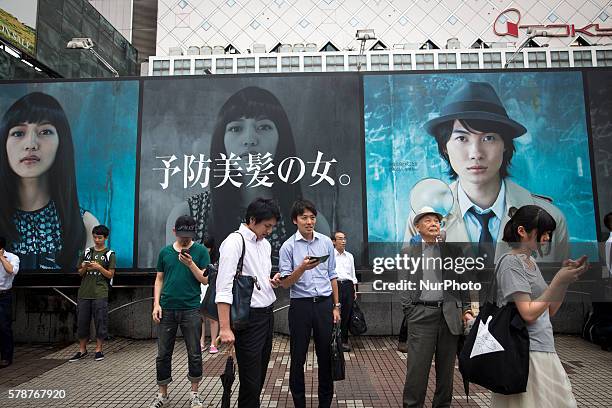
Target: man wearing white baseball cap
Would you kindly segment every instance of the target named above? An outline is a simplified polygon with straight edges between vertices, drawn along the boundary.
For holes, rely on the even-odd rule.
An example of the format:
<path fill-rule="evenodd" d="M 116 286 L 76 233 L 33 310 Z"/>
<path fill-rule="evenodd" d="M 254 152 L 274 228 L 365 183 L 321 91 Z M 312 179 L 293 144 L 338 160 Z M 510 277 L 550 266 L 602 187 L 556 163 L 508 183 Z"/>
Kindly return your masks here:
<path fill-rule="evenodd" d="M 412 243 L 407 249 L 408 255 L 413 258 L 422 258 L 415 271 L 411 271 L 411 278 L 416 284 L 416 289 L 409 291 L 403 301 L 403 306 L 408 328 L 407 374 L 403 394 L 403 407 L 423 407 L 425 399 L 429 373 L 433 357 L 435 356 L 436 386 L 432 407 L 450 406 L 452 397 L 454 364 L 459 337 L 463 332 L 463 322 L 474 318 L 469 308 L 469 293 L 450 289 L 445 289 L 435 286 L 447 280 L 463 281 L 464 277 L 448 267 L 444 260 L 449 257 L 455 259 L 462 256 L 460 249 L 451 244 L 444 243 L 441 237 L 441 223 L 443 216 L 431 207 L 425 206 L 416 212 L 414 223 L 422 241 Z"/>

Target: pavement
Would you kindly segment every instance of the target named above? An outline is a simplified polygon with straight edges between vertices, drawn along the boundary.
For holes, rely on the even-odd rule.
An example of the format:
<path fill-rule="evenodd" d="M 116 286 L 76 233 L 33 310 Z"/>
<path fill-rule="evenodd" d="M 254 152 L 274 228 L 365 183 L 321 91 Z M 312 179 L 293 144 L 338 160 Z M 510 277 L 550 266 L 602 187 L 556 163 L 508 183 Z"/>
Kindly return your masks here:
<path fill-rule="evenodd" d="M 87 359 L 72 363 L 66 361 L 79 349 L 76 343 L 62 347 L 45 345 L 17 345 L 14 365 L 0 370 L 0 407 L 147 407 L 156 392 L 155 375 L 155 359 L 157 348 L 155 340 L 137 340 L 117 338 L 109 342 L 105 349 L 105 360 L 98 362 L 94 361 L 92 352 Z M 338 408 L 401 407 L 402 393 L 406 370 L 406 355 L 397 351 L 396 337 L 362 337 L 351 338 L 352 351 L 345 353 L 347 380 L 335 383 L 335 394 L 332 406 Z M 612 407 L 612 352 L 603 351 L 598 347 L 575 336 L 557 335 L 555 339 L 557 351 L 568 374 L 579 406 L 584 407 Z M 289 337 L 276 334 L 261 402 L 262 407 L 293 407 L 288 385 L 289 371 Z M 223 351 L 217 354 L 203 353 L 204 377 L 200 386 L 200 393 L 207 407 L 219 407 L 223 391 L 219 377 L 225 366 L 227 355 Z M 187 357 L 182 339 L 177 339 L 173 362 L 173 382 L 169 385 L 170 399 L 169 407 L 188 407 Z M 470 384 L 470 398 L 466 399 L 460 373 L 455 369 L 453 407 L 488 407 L 490 403 L 489 391 Z M 312 343 L 305 368 L 308 407 L 317 407 L 316 359 Z M 425 405 L 430 408 L 435 387 L 435 373 L 432 365 Z M 240 381 L 236 377 L 230 405 L 237 408 L 237 389 Z M 94 351 L 95 343 L 90 343 L 89 352 Z"/>

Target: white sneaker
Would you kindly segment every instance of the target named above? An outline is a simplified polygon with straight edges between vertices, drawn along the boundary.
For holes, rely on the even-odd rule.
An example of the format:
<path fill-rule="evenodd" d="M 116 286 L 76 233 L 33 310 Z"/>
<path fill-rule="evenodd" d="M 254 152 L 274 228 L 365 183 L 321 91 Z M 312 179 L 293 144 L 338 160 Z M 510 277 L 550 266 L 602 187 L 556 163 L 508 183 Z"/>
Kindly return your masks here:
<path fill-rule="evenodd" d="M 190 407 L 193 408 L 203 408 L 203 402 L 200 397 L 198 393 L 199 392 L 195 392 L 191 391 L 190 394 Z"/>
<path fill-rule="evenodd" d="M 164 396 L 160 393 L 157 393 L 157 395 L 154 400 L 153 400 L 149 406 L 149 408 L 161 408 L 169 401 L 169 397 L 168 396 Z"/>

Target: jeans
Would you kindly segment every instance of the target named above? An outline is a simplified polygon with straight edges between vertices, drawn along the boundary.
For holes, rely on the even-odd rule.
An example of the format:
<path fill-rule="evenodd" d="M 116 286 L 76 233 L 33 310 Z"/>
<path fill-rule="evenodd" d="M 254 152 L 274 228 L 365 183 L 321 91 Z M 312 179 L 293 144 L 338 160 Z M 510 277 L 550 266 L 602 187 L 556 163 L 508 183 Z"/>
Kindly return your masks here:
<path fill-rule="evenodd" d="M 199 309 L 183 310 L 175 310 L 163 309 L 158 334 L 158 353 L 156 361 L 157 385 L 167 385 L 172 381 L 171 370 L 172 356 L 174 348 L 177 330 L 179 326 L 183 335 L 188 355 L 188 373 L 187 377 L 191 383 L 199 382 L 202 378 L 202 362 L 200 341 L 201 333 L 201 318 Z"/>
<path fill-rule="evenodd" d="M 6 361 L 11 365 L 13 358 L 13 352 L 14 348 L 12 326 L 12 291 L 8 291 L 0 294 L 0 359 Z"/>

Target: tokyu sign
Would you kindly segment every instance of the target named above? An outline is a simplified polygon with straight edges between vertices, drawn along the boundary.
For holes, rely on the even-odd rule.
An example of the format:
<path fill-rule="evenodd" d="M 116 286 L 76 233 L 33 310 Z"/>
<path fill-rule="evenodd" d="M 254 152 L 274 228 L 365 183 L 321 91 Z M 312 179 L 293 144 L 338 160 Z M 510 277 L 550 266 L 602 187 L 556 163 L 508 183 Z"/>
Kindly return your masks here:
<path fill-rule="evenodd" d="M 531 28 L 547 31 L 547 36 L 552 37 L 574 37 L 580 34 L 587 36 L 594 37 L 612 36 L 612 27 L 602 27 L 596 23 L 591 23 L 581 26 L 570 23 L 564 24 L 521 24 L 521 14 L 519 10 L 515 8 L 510 8 L 501 12 L 497 17 L 493 25 L 494 33 L 499 36 L 506 36 L 519 37 L 519 31 Z"/>

